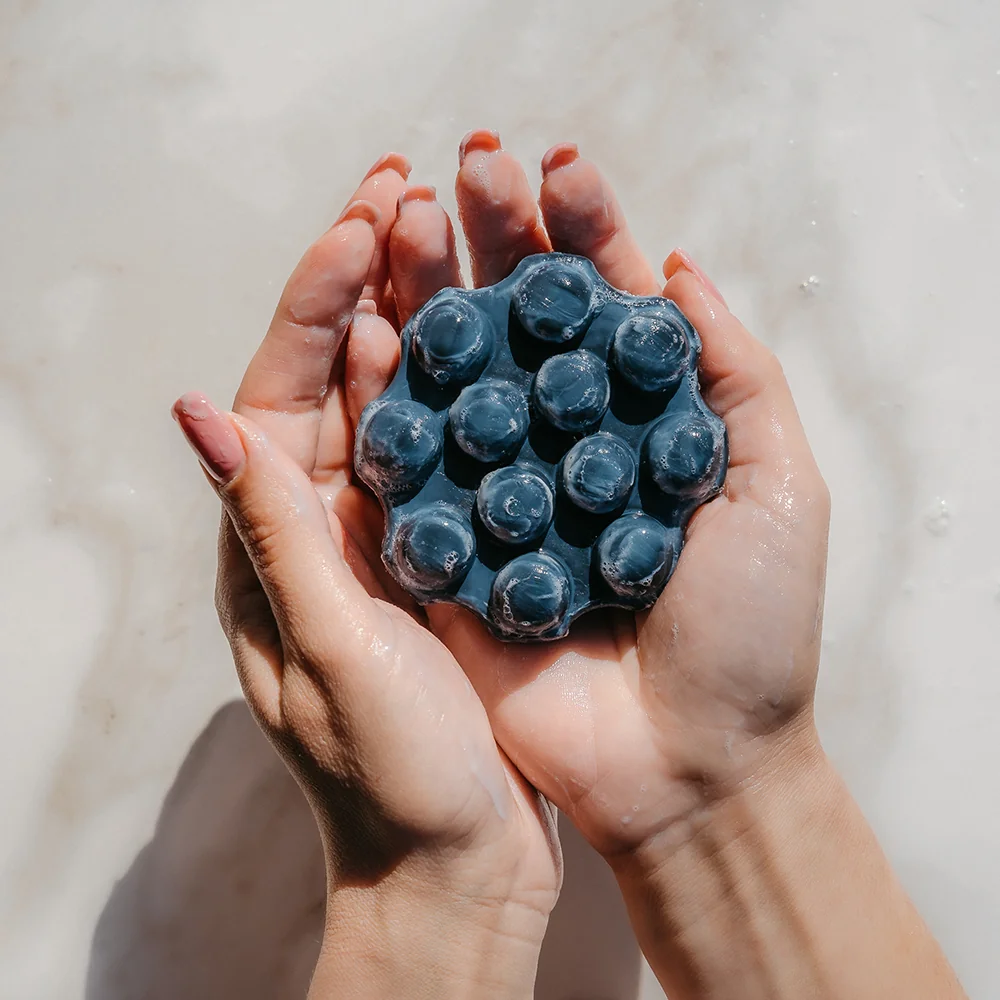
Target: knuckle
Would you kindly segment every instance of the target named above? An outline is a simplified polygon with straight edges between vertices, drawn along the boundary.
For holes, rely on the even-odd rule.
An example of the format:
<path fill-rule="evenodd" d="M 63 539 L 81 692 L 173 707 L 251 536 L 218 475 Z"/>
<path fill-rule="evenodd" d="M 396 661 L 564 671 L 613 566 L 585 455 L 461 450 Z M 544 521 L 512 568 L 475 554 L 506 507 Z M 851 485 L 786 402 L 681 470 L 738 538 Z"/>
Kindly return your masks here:
<path fill-rule="evenodd" d="M 769 384 L 787 385 L 787 378 L 781 360 L 772 350 L 761 344 L 759 348 L 760 352 L 759 365 L 762 379 Z"/>
<path fill-rule="evenodd" d="M 250 556 L 258 570 L 266 575 L 269 570 L 283 558 L 287 528 L 280 520 L 266 516 L 256 516 L 257 512 L 252 509 L 245 511 L 241 534 Z"/>

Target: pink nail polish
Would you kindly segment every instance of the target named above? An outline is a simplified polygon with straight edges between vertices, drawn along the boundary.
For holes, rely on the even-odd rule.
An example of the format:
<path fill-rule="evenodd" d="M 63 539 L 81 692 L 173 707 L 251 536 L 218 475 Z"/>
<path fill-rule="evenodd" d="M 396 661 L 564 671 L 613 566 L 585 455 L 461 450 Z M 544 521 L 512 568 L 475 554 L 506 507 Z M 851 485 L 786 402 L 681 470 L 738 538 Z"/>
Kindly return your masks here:
<path fill-rule="evenodd" d="M 462 165 L 469 152 L 476 151 L 490 153 L 498 151 L 502 148 L 498 131 L 481 129 L 470 131 L 462 140 L 459 147 L 459 164 Z"/>
<path fill-rule="evenodd" d="M 388 152 L 378 159 L 369 170 L 365 176 L 364 181 L 376 174 L 388 169 L 395 170 L 404 180 L 408 179 L 412 166 L 408 158 L 402 154 L 395 152 Z"/>
<path fill-rule="evenodd" d="M 349 204 L 337 219 L 334 225 L 354 219 L 361 219 L 373 227 L 381 221 L 381 212 L 375 204 L 366 200 L 358 200 Z"/>
<path fill-rule="evenodd" d="M 172 413 L 190 445 L 209 474 L 219 483 L 225 485 L 236 476 L 244 464 L 246 455 L 242 441 L 228 417 L 218 411 L 204 395 L 197 393 L 186 393 L 173 404 Z"/>
<path fill-rule="evenodd" d="M 541 167 L 543 178 L 554 170 L 574 162 L 579 158 L 579 151 L 577 145 L 573 143 L 562 143 L 550 148 L 543 157 L 541 163 Z"/>
<path fill-rule="evenodd" d="M 724 306 L 728 307 L 722 294 L 707 275 L 694 261 L 687 252 L 680 248 L 675 248 L 668 257 L 664 264 L 663 270 L 665 278 L 669 279 L 681 268 L 685 269 L 704 285 L 709 292 Z"/>
<path fill-rule="evenodd" d="M 398 201 L 398 209 L 402 209 L 404 205 L 413 202 L 432 202 L 436 201 L 436 187 L 428 185 L 414 185 L 406 188 L 400 195 Z"/>

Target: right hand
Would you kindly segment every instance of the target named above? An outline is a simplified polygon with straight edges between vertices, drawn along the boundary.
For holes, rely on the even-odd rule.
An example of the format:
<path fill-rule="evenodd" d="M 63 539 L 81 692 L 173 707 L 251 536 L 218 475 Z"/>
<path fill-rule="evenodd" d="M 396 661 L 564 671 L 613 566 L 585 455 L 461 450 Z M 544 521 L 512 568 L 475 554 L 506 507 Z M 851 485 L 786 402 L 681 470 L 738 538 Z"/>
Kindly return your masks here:
<path fill-rule="evenodd" d="M 703 338 L 700 383 L 707 403 L 727 424 L 731 460 L 722 494 L 695 513 L 674 577 L 652 610 L 639 614 L 593 612 L 580 620 L 565 640 L 539 645 L 502 644 L 470 613 L 447 605 L 429 608 L 430 623 L 461 662 L 488 710 L 497 739 L 523 774 L 571 818 L 595 847 L 610 859 L 682 831 L 703 810 L 753 780 L 768 760 L 789 743 L 806 759 L 816 752 L 812 707 L 820 644 L 829 510 L 828 493 L 816 466 L 776 357 L 746 331 L 687 255 L 675 253 L 665 263 L 666 295 L 680 306 Z M 465 156 L 456 187 L 472 258 L 483 282 L 500 280 L 528 253 L 549 247 L 589 257 L 609 283 L 637 295 L 659 294 L 662 287 L 634 241 L 613 193 L 597 169 L 568 146 L 555 147 L 544 159 L 540 206 L 544 229 L 537 225 L 538 208 L 519 164 L 504 149 L 486 147 Z"/>
<path fill-rule="evenodd" d="M 733 316 L 712 284 L 685 254 L 674 252 L 664 265 L 665 295 L 678 303 L 704 341 L 699 374 L 704 398 L 729 429 L 730 463 L 723 492 L 692 518 L 676 572 L 653 609 L 638 615 L 594 612 L 583 617 L 564 641 L 534 646 L 497 643 L 471 614 L 441 605 L 428 609 L 432 626 L 457 655 L 487 708 L 498 740 L 524 775 L 564 811 L 613 866 L 645 955 L 671 998 L 847 998 L 869 1000 L 889 996 L 959 1000 L 965 997 L 950 967 L 894 876 L 859 810 L 820 749 L 812 717 L 820 641 L 830 503 L 778 362 Z M 551 247 L 589 257 L 610 284 L 639 295 L 659 294 L 660 284 L 632 237 L 612 191 L 603 177 L 570 146 L 554 147 L 543 160 L 540 212 L 520 165 L 496 143 L 474 138 L 458 176 L 457 194 L 478 284 L 497 281 L 526 254 Z"/>

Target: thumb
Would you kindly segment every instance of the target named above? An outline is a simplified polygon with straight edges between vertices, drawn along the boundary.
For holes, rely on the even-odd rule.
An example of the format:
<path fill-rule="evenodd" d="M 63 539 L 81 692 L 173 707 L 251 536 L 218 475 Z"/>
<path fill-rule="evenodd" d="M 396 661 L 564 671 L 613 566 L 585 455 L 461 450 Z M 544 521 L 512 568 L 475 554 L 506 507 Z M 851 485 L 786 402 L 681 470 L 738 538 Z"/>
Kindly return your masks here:
<path fill-rule="evenodd" d="M 173 415 L 202 464 L 220 498 L 270 604 L 286 657 L 293 650 L 310 662 L 328 664 L 334 669 L 351 655 L 353 644 L 372 631 L 373 604 L 334 544 L 327 512 L 307 475 L 248 418 L 220 412 L 203 395 L 185 394 L 174 404 Z M 220 586 L 220 617 L 234 650 L 243 643 L 248 618 L 238 606 L 227 606 L 248 588 Z M 220 576 L 238 568 L 238 551 L 220 565 Z"/>

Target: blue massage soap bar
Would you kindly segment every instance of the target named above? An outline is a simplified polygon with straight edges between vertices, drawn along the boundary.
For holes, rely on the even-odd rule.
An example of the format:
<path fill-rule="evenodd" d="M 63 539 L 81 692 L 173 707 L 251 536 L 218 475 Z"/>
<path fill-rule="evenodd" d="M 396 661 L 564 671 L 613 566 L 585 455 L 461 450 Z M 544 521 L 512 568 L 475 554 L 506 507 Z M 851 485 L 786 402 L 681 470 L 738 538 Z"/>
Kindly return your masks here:
<path fill-rule="evenodd" d="M 659 297 L 635 297 L 611 288 L 587 259 L 551 252 L 526 258 L 508 278 L 486 289 L 443 289 L 413 316 L 402 331 L 401 362 L 392 384 L 361 414 L 355 446 L 355 470 L 380 499 L 387 520 L 382 559 L 396 580 L 421 603 L 452 601 L 478 612 L 496 635 L 508 640 L 541 640 L 565 636 L 574 617 L 597 607 L 643 608 L 653 604 L 671 576 L 682 546 L 684 527 L 695 509 L 720 490 L 728 464 L 725 424 L 705 405 L 698 388 L 699 335 L 674 303 Z"/>

